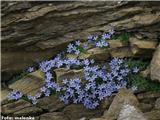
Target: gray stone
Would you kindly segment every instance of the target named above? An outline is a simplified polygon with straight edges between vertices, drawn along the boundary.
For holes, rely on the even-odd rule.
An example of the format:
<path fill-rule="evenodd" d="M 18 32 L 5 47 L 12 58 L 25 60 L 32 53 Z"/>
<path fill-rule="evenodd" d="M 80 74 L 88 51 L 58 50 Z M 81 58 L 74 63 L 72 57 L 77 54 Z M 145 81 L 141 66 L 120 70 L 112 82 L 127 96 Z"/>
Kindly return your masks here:
<path fill-rule="evenodd" d="M 138 106 L 139 104 L 138 100 L 137 99 L 133 94 L 131 90 L 123 89 L 119 91 L 119 92 L 115 97 L 113 101 L 108 110 L 105 111 L 102 118 L 104 118 L 108 120 L 113 120 L 117 119 L 120 113 L 120 111 L 121 111 L 124 104 L 128 104 L 134 106 Z"/>
<path fill-rule="evenodd" d="M 155 52 L 151 62 L 151 70 L 150 68 L 151 72 L 151 78 L 152 80 L 156 80 L 160 82 L 160 44 L 157 48 L 156 52 Z"/>
<path fill-rule="evenodd" d="M 38 106 L 41 108 L 42 108 L 50 112 L 53 112 L 61 109 L 65 107 L 66 105 L 62 102 L 60 102 L 60 101 L 56 96 L 52 95 L 48 97 L 41 98 L 38 100 L 37 105 Z"/>
<path fill-rule="evenodd" d="M 133 106 L 128 104 L 124 104 L 122 107 L 122 108 L 119 115 L 118 120 L 147 120 L 144 116 L 142 112 Z"/>
<path fill-rule="evenodd" d="M 11 114 L 17 111 L 19 111 L 25 108 L 32 106 L 32 104 L 24 100 L 18 100 L 18 101 L 10 103 L 7 104 L 2 106 L 2 113 L 5 114 Z"/>

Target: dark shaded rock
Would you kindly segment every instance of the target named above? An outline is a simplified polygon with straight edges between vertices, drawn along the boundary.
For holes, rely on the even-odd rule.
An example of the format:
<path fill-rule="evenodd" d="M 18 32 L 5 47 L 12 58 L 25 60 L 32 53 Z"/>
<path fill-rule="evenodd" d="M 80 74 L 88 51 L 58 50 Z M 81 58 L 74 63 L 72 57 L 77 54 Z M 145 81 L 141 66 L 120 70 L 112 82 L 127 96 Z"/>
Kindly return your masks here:
<path fill-rule="evenodd" d="M 25 108 L 33 106 L 32 105 L 32 104 L 24 100 L 18 100 L 18 101 L 4 105 L 2 107 L 2 113 L 5 114 L 11 114 L 15 112 L 19 111 Z"/>
<path fill-rule="evenodd" d="M 101 102 L 100 108 L 101 107 L 103 109 L 108 109 L 112 102 L 115 96 L 115 94 L 112 94 L 111 96 L 104 98 Z"/>
<path fill-rule="evenodd" d="M 148 120 L 159 120 L 160 118 L 160 110 L 152 110 L 152 111 L 144 113 L 145 117 L 146 116 Z"/>
<path fill-rule="evenodd" d="M 160 98 L 158 98 L 155 103 L 155 109 L 159 109 L 160 111 Z"/>
<path fill-rule="evenodd" d="M 36 116 L 42 113 L 43 113 L 42 109 L 39 108 L 34 106 L 35 107 L 29 107 L 22 109 L 21 110 L 14 113 L 13 115 L 16 116 L 28 116 L 28 115 L 32 116 Z"/>
<path fill-rule="evenodd" d="M 61 112 L 52 112 L 54 113 L 49 113 L 43 114 L 40 116 L 40 120 L 70 120 Z"/>
<path fill-rule="evenodd" d="M 152 110 L 153 109 L 153 105 L 151 104 L 144 103 L 140 103 L 139 105 L 139 109 L 143 112 L 148 112 Z"/>
<path fill-rule="evenodd" d="M 37 106 L 39 106 L 39 107 L 44 109 L 50 112 L 54 112 L 55 111 L 60 110 L 66 106 L 64 103 L 60 102 L 60 101 L 57 97 L 52 95 L 52 96 L 42 98 L 38 100 Z"/>
<path fill-rule="evenodd" d="M 70 105 L 66 107 L 65 107 L 63 111 L 65 115 L 66 115 L 72 120 L 78 120 L 83 117 L 86 117 L 87 119 L 96 117 L 100 117 L 103 111 L 101 110 L 103 109 L 98 109 L 98 108 L 94 110 L 86 109 L 83 105 L 79 104 L 73 104 L 71 105 Z"/>
<path fill-rule="evenodd" d="M 137 94 L 137 99 L 141 102 L 148 103 L 151 104 L 149 103 L 153 104 L 154 103 L 156 99 L 160 97 L 160 93 L 158 92 L 147 92 L 143 93 Z"/>

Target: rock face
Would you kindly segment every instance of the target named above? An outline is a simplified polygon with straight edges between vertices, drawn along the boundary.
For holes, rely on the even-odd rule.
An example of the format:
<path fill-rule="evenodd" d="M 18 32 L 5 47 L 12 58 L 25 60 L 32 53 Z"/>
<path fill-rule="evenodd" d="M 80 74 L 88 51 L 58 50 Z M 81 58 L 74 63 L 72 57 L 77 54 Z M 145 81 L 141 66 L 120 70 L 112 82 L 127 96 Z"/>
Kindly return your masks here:
<path fill-rule="evenodd" d="M 85 108 L 83 105 L 79 104 L 80 105 L 76 104 L 71 104 L 73 105 L 70 105 L 63 109 L 65 110 L 63 110 L 64 114 L 66 114 L 70 119 L 71 120 L 78 120 L 83 117 L 85 116 L 87 119 L 96 117 L 100 117 L 100 116 L 102 113 L 102 109 L 98 109 L 98 108 L 94 110 L 90 110 Z"/>
<path fill-rule="evenodd" d="M 148 120 L 143 116 L 142 111 L 141 113 L 139 109 L 138 111 L 135 107 L 128 104 L 124 105 L 123 104 L 122 110 L 121 110 L 119 115 L 118 120 Z"/>
<path fill-rule="evenodd" d="M 107 31 L 112 25 L 117 32 L 124 31 L 130 32 L 141 38 L 157 39 L 160 34 L 159 25 L 160 27 L 160 21 L 159 2 L 127 2 L 109 1 L 97 2 L 95 1 L 91 3 L 90 1 L 86 2 L 52 2 L 54 1 L 41 2 L 21 1 L 17 2 L 9 1 L 11 2 L 2 1 L 2 23 L 1 27 L 2 37 L 2 81 L 5 81 L 11 77 L 13 73 L 20 71 L 34 62 L 49 58 L 56 54 L 60 50 L 70 42 L 76 39 L 80 39 L 82 40 L 92 33 L 96 34 L 102 31 Z"/>
<path fill-rule="evenodd" d="M 160 83 L 160 43 L 159 46 L 157 48 L 156 52 L 154 54 L 153 58 L 151 62 L 151 79 L 154 80 L 158 80 Z"/>
<path fill-rule="evenodd" d="M 107 119 L 108 120 L 113 120 L 117 119 L 120 113 L 120 111 L 121 111 L 125 110 L 125 106 L 129 104 L 129 105 L 134 106 L 136 107 L 139 104 L 137 98 L 133 95 L 132 91 L 126 90 L 127 89 L 123 89 L 119 91 L 119 92 L 114 99 L 108 110 L 104 112 L 103 118 Z M 122 120 L 123 116 L 121 119 L 121 117 L 118 119 Z M 123 108 L 124 106 L 124 110 Z"/>
<path fill-rule="evenodd" d="M 63 113 L 59 112 L 52 112 L 54 113 L 49 113 L 43 114 L 40 116 L 40 120 L 69 120 Z"/>
<path fill-rule="evenodd" d="M 44 77 L 43 72 L 42 72 L 39 70 L 38 70 L 34 72 L 29 74 L 21 79 L 16 81 L 16 82 L 13 83 L 9 85 L 9 88 L 12 89 L 18 90 L 22 92 L 24 94 L 34 95 L 39 91 L 41 87 L 44 83 Z"/>
<path fill-rule="evenodd" d="M 42 98 L 38 100 L 38 105 L 36 106 L 40 106 L 39 107 L 44 109 L 45 110 L 52 112 L 56 111 L 57 110 L 61 109 L 66 106 L 63 102 L 60 102 L 60 101 L 57 97 L 52 95 L 52 96 Z"/>
<path fill-rule="evenodd" d="M 18 101 L 4 105 L 2 108 L 2 113 L 5 114 L 11 114 L 15 112 L 19 111 L 25 108 L 33 106 L 32 105 L 32 104 L 24 100 L 18 100 Z"/>

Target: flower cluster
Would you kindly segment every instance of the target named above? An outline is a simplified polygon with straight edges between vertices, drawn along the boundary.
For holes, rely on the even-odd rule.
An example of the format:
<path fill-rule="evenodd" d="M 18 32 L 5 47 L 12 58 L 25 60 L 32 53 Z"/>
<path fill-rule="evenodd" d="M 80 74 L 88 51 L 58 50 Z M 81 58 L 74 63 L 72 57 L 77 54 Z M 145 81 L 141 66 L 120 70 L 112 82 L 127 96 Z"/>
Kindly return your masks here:
<path fill-rule="evenodd" d="M 102 33 L 102 35 L 98 36 L 92 36 L 92 35 L 88 37 L 88 41 L 91 43 L 92 43 L 97 47 L 107 47 L 109 45 L 107 41 L 107 39 L 110 39 L 112 37 L 110 36 L 114 34 L 114 30 L 110 30 L 108 33 Z"/>
<path fill-rule="evenodd" d="M 8 99 L 11 100 L 16 100 L 20 99 L 23 95 L 20 91 L 16 90 L 14 90 L 10 92 L 8 96 Z"/>
<path fill-rule="evenodd" d="M 76 40 L 74 44 L 72 43 L 70 43 L 67 47 L 67 51 L 68 53 L 72 53 L 77 55 L 80 54 L 80 47 L 81 43 L 78 39 L 77 42 Z"/>
<path fill-rule="evenodd" d="M 126 86 L 127 83 L 126 83 L 125 79 L 130 72 L 135 73 L 136 73 L 140 70 L 136 67 L 132 69 L 134 70 L 129 70 L 123 59 L 115 58 L 112 59 L 108 64 L 103 66 L 104 67 L 99 67 L 98 65 L 94 65 L 95 61 L 92 59 L 85 59 L 81 60 L 76 58 L 69 58 L 65 56 L 65 53 L 60 53 L 52 59 L 40 62 L 39 64 L 39 68 L 43 71 L 45 75 L 44 84 L 40 89 L 41 90 L 34 95 L 35 96 L 29 95 L 27 95 L 27 97 L 33 104 L 37 104 L 37 99 L 41 97 L 42 95 L 49 96 L 51 95 L 53 91 L 57 93 L 59 96 L 60 100 L 67 104 L 71 102 L 76 103 L 82 103 L 87 108 L 91 109 L 95 109 L 99 104 L 101 100 L 107 96 L 111 95 L 113 92 L 117 91 L 121 88 Z M 79 67 L 84 68 L 84 79 L 76 78 L 68 79 L 64 79 L 62 83 L 63 84 L 57 84 L 52 72 L 51 71 L 56 68 L 60 68 L 61 67 L 67 67 L 65 68 Z M 89 36 L 88 39 L 90 43 L 94 43 L 95 46 L 100 47 L 104 47 L 108 46 L 108 42 L 105 40 L 109 39 L 114 32 L 113 30 L 112 30 L 107 33 L 104 33 L 100 36 Z M 67 48 L 67 52 L 70 53 L 77 54 L 77 56 L 80 52 L 81 45 L 80 41 L 76 41 L 74 44 L 70 43 Z M 20 99 L 23 95 L 22 93 L 16 90 L 14 90 L 8 96 L 10 100 L 15 100 Z M 34 67 L 29 67 L 28 70 L 30 72 L 34 71 Z M 88 45 L 84 47 L 87 49 Z"/>
<path fill-rule="evenodd" d="M 116 91 L 121 88 L 126 86 L 125 77 L 128 75 L 129 71 L 127 66 L 122 64 L 124 64 L 124 63 L 122 59 L 115 58 L 111 60 L 112 61 L 108 64 L 110 65 L 110 70 L 105 69 L 105 67 L 101 69 L 99 66 L 85 66 L 84 68 L 84 72 L 85 80 L 82 80 L 78 78 L 67 80 L 68 79 L 63 80 L 64 85 L 62 86 L 61 87 L 61 91 L 60 100 L 67 104 L 67 103 L 71 102 L 76 103 L 83 103 L 86 108 L 93 109 L 94 109 L 98 106 L 100 101 L 107 96 L 111 95 L 111 93 Z"/>
<path fill-rule="evenodd" d="M 83 66 L 90 65 L 94 63 L 94 61 L 92 58 L 91 60 L 89 59 L 80 60 L 76 58 L 71 58 L 65 57 L 61 54 L 58 54 L 54 59 L 46 61 L 42 61 L 39 65 L 41 70 L 46 73 L 48 71 L 52 69 L 52 68 L 56 68 L 65 67 L 70 68 L 72 66 Z"/>

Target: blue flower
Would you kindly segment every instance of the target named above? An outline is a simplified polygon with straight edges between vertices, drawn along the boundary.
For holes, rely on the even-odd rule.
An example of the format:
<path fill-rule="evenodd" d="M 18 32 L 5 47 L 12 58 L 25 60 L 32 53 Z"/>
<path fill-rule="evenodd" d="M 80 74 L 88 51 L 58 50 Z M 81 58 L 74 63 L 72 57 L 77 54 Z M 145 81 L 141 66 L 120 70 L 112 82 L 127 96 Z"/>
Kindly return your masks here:
<path fill-rule="evenodd" d="M 138 73 L 139 72 L 139 68 L 138 67 L 134 67 L 133 69 L 133 73 Z"/>
<path fill-rule="evenodd" d="M 44 92 L 45 96 L 49 96 L 51 93 L 52 92 L 48 89 Z"/>
<path fill-rule="evenodd" d="M 109 32 L 109 34 L 113 35 L 115 33 L 114 29 L 110 29 Z"/>
<path fill-rule="evenodd" d="M 105 40 L 106 39 L 110 39 L 111 35 L 106 33 L 103 33 L 102 35 L 102 39 Z"/>
<path fill-rule="evenodd" d="M 27 98 L 32 101 L 32 104 L 37 104 L 37 100 L 36 96 L 27 95 Z"/>
<path fill-rule="evenodd" d="M 44 86 L 40 88 L 41 93 L 42 92 L 44 92 L 48 89 Z"/>
<path fill-rule="evenodd" d="M 29 67 L 27 71 L 29 72 L 33 72 L 34 70 L 34 68 L 33 67 Z"/>
<path fill-rule="evenodd" d="M 45 80 L 46 82 L 50 82 L 50 81 L 53 77 L 51 73 L 50 72 L 46 72 L 45 75 Z"/>
<path fill-rule="evenodd" d="M 75 45 L 80 46 L 81 43 L 78 39 L 76 42 L 75 40 Z"/>
<path fill-rule="evenodd" d="M 104 41 L 106 40 L 101 40 L 97 42 L 96 41 L 96 46 L 99 47 L 107 47 L 109 45 L 108 42 Z"/>
<path fill-rule="evenodd" d="M 10 92 L 8 96 L 9 100 L 16 100 L 20 99 L 23 95 L 20 91 L 16 90 L 14 90 Z"/>

